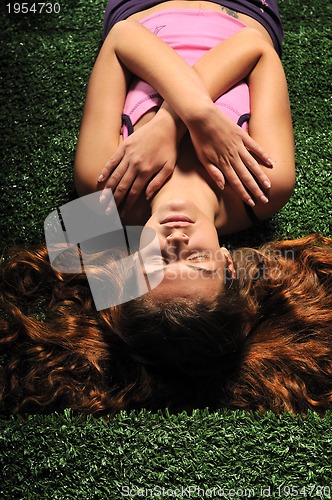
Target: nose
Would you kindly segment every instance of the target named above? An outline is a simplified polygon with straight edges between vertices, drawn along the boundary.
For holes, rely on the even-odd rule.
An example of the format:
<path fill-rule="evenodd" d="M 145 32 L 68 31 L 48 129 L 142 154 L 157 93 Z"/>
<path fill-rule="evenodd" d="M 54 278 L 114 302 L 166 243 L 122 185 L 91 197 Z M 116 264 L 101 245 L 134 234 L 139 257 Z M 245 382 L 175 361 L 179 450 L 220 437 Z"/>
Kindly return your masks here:
<path fill-rule="evenodd" d="M 175 229 L 165 238 L 169 241 L 176 240 L 183 241 L 187 241 L 189 240 L 189 236 L 183 231 L 180 229 Z"/>
<path fill-rule="evenodd" d="M 189 241 L 189 236 L 181 230 L 179 229 L 175 229 L 167 236 L 166 237 L 166 241 L 169 243 L 188 243 Z"/>

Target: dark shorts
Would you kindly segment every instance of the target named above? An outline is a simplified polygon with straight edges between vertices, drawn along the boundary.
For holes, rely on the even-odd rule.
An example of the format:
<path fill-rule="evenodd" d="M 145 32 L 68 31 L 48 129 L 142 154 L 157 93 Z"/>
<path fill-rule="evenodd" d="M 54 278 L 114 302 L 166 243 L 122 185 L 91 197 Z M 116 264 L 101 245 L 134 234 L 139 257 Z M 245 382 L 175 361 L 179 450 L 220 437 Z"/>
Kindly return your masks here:
<path fill-rule="evenodd" d="M 283 31 L 278 6 L 276 0 L 238 0 L 234 1 L 224 0 L 214 0 L 214 2 L 220 5 L 251 17 L 260 23 L 267 31 L 270 35 L 277 53 L 281 56 L 282 47 Z M 167 0 L 110 0 L 106 8 L 104 20 L 104 29 L 103 34 L 105 38 L 112 27 L 118 22 L 136 13 L 162 3 Z"/>

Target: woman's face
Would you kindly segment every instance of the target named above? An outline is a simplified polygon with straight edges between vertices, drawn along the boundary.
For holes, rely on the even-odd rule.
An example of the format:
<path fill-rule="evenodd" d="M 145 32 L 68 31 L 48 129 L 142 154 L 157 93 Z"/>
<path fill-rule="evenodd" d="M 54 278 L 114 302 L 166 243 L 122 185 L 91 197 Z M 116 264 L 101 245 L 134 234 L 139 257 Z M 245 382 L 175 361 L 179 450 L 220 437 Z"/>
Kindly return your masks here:
<path fill-rule="evenodd" d="M 155 244 L 147 244 L 144 232 L 142 233 L 140 254 L 144 265 L 144 275 L 150 280 L 158 276 L 161 280 L 160 284 L 149 293 L 156 299 L 173 298 L 177 296 L 193 298 L 213 299 L 220 291 L 223 285 L 226 268 L 234 272 L 233 264 L 228 251 L 224 248 L 220 248 L 216 229 L 213 223 L 193 202 L 179 200 L 165 203 L 153 214 L 144 228 L 152 228 L 156 233 Z"/>

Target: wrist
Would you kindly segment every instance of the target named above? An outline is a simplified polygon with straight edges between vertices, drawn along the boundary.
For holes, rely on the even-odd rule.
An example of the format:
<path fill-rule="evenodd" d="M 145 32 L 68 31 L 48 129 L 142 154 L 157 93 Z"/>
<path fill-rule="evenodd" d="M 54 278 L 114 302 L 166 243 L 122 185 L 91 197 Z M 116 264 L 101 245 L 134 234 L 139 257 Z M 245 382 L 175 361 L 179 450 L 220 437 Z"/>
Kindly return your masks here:
<path fill-rule="evenodd" d="M 210 100 L 206 100 L 205 102 L 201 102 L 197 105 L 193 106 L 189 113 L 187 115 L 184 120 L 186 125 L 189 130 L 193 128 L 202 127 L 200 126 L 208 127 L 212 122 L 212 118 L 218 113 L 219 122 L 223 115 L 213 102 Z"/>
<path fill-rule="evenodd" d="M 165 101 L 154 117 L 154 122 L 157 126 L 161 126 L 164 132 L 166 131 L 167 135 L 173 138 L 177 145 L 179 144 L 182 138 L 187 131 L 187 127 L 179 117 Z"/>

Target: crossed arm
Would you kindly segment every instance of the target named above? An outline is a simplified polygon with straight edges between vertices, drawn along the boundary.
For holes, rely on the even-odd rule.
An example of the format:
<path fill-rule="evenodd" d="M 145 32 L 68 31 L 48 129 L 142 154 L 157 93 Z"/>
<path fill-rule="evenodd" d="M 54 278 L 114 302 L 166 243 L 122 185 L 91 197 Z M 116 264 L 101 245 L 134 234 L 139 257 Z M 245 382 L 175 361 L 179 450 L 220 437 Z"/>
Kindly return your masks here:
<path fill-rule="evenodd" d="M 115 173 L 122 178 L 121 169 L 129 167 L 121 161 L 125 147 L 131 146 L 128 138 L 118 149 L 121 115 L 125 99 L 129 70 L 152 85 L 165 98 L 165 103 L 149 125 L 167 146 L 164 150 L 169 162 L 168 169 L 157 165 L 157 174 L 148 186 L 152 192 L 171 174 L 176 159 L 176 146 L 187 127 L 199 159 L 215 181 L 224 184 L 223 173 L 240 196 L 247 202 L 249 197 L 244 185 L 258 198 L 263 193 L 250 173 L 248 167 L 260 183 L 270 183 L 264 168 L 268 163 L 268 157 L 254 139 L 259 136 L 259 142 L 277 162 L 278 170 L 288 168 L 288 174 L 294 170 L 292 131 L 286 83 L 278 57 L 255 30 L 247 28 L 210 50 L 192 69 L 167 45 L 139 24 L 126 21 L 116 24 L 102 47 L 91 76 L 76 155 L 75 170 L 77 187 L 80 194 L 85 194 L 108 184 L 97 185 L 97 175 L 110 158 L 105 174 L 109 174 L 116 168 Z M 215 99 L 249 74 L 252 118 L 255 114 L 252 138 L 219 111 L 213 103 Z M 271 139 L 264 116 L 274 116 L 277 127 L 287 132 Z M 151 171 L 139 181 L 144 186 L 156 171 Z M 263 112 L 261 102 L 268 108 L 260 121 L 259 115 Z M 264 84 L 268 66 L 270 74 L 268 85 Z M 248 150 L 262 160 L 260 166 Z M 140 131 L 142 140 L 145 125 Z"/>

